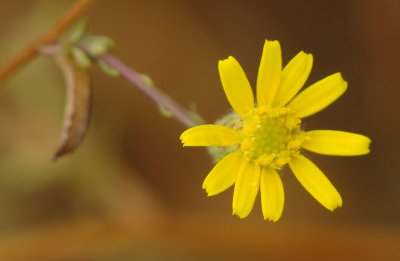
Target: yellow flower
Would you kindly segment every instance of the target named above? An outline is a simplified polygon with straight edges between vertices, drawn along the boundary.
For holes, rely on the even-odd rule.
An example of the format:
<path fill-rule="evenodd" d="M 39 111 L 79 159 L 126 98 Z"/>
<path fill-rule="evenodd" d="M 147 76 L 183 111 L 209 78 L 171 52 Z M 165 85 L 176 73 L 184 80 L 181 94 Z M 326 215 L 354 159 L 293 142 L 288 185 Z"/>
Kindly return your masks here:
<path fill-rule="evenodd" d="M 365 136 L 353 133 L 331 130 L 321 130 L 305 131 L 301 126 L 301 120 L 320 111 L 332 103 L 345 92 L 347 85 L 340 73 L 333 74 L 313 84 L 298 94 L 308 77 L 313 63 L 313 56 L 300 51 L 282 70 L 281 48 L 278 41 L 265 41 L 263 52 L 259 68 L 256 89 L 256 103 L 249 82 L 242 68 L 235 58 L 231 57 L 220 61 L 218 65 L 221 80 L 226 96 L 234 111 L 217 125 L 210 124 L 193 127 L 182 133 L 181 138 L 184 146 L 225 146 L 227 154 L 214 167 L 204 181 L 203 186 L 209 196 L 216 195 L 234 185 L 233 212 L 241 218 L 247 217 L 252 209 L 257 195 L 260 189 L 263 217 L 267 220 L 276 221 L 281 217 L 284 203 L 284 191 L 279 170 L 287 164 L 299 182 L 318 202 L 331 211 L 342 205 L 342 197 L 320 169 L 299 152 L 303 149 L 319 154 L 347 156 L 363 155 L 369 152 L 370 139 Z"/>

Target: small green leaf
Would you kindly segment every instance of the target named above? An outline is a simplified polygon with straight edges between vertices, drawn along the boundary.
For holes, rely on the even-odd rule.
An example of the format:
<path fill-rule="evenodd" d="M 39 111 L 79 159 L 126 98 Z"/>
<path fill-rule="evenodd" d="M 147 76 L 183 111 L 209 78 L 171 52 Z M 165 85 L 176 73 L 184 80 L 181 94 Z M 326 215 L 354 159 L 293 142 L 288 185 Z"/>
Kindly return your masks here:
<path fill-rule="evenodd" d="M 159 105 L 158 107 L 159 111 L 161 114 L 163 116 L 167 118 L 169 118 L 173 117 L 173 114 L 169 109 L 162 105 Z"/>
<path fill-rule="evenodd" d="M 82 50 L 81 49 L 76 47 L 72 47 L 70 50 L 70 52 L 75 63 L 80 67 L 85 69 L 90 67 L 91 65 L 91 61 L 87 54 Z"/>
<path fill-rule="evenodd" d="M 146 74 L 139 74 L 139 75 L 141 79 L 147 86 L 152 87 L 154 86 L 154 83 L 150 76 L 149 76 Z"/>
<path fill-rule="evenodd" d="M 114 43 L 109 37 L 103 36 L 89 36 L 84 39 L 83 43 L 87 50 L 89 54 L 93 57 L 97 57 L 108 52 L 114 47 Z"/>
<path fill-rule="evenodd" d="M 73 27 L 71 32 L 69 36 L 68 37 L 68 43 L 73 44 L 75 44 L 81 41 L 85 36 L 88 30 L 88 22 L 86 19 L 82 19 Z"/>
<path fill-rule="evenodd" d="M 107 75 L 113 77 L 118 77 L 120 73 L 118 73 L 120 72 L 109 65 L 109 64 L 100 59 L 98 59 L 97 62 L 97 64 L 102 71 Z"/>

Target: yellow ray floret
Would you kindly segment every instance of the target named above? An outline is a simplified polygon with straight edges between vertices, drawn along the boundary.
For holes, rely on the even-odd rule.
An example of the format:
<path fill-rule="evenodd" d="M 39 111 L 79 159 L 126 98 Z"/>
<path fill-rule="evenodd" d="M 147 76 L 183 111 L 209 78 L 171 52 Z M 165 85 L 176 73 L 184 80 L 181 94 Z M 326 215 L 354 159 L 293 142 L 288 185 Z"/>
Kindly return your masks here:
<path fill-rule="evenodd" d="M 290 167 L 297 179 L 308 192 L 321 204 L 328 209 L 332 211 L 336 208 L 342 206 L 342 198 L 338 192 L 328 179 L 322 172 L 318 167 L 305 157 L 299 154 L 293 157 L 293 158 L 289 163 Z"/>
<path fill-rule="evenodd" d="M 235 185 L 232 205 L 233 213 L 241 218 L 247 217 L 252 209 L 257 195 L 259 190 L 260 178 L 260 167 L 256 163 L 243 159 L 238 170 L 238 175 L 236 179 Z"/>
<path fill-rule="evenodd" d="M 204 181 L 202 186 L 207 192 L 208 196 L 212 196 L 218 194 L 227 189 L 235 183 L 237 175 L 237 171 L 241 168 L 241 164 L 243 163 L 243 159 L 240 154 L 240 152 L 234 152 L 229 154 L 217 163 L 208 175 Z"/>
<path fill-rule="evenodd" d="M 232 107 L 237 113 L 241 115 L 253 108 L 254 104 L 254 100 L 252 90 L 249 82 L 242 68 L 235 58 L 230 56 L 227 59 L 219 61 L 218 66 L 221 80 L 226 96 Z"/>
<path fill-rule="evenodd" d="M 283 211 L 284 201 L 284 191 L 282 182 L 281 178 L 279 174 L 275 169 L 265 167 L 262 168 L 260 185 L 262 208 L 264 219 L 276 222 L 280 218 Z"/>
<path fill-rule="evenodd" d="M 280 86 L 282 65 L 281 50 L 280 45 L 278 41 L 270 41 L 266 40 L 264 45 L 263 52 L 259 68 L 257 80 L 257 103 L 260 105 L 272 105 L 272 104 Z"/>
<path fill-rule="evenodd" d="M 370 139 L 363 135 L 341 131 L 327 130 L 315 130 L 306 132 L 308 139 L 305 140 L 302 147 L 310 151 L 317 153 L 328 155 L 346 156 L 350 156 L 363 155 L 369 153 L 369 149 Z"/>
<path fill-rule="evenodd" d="M 299 91 L 303 86 L 307 79 L 311 71 L 313 62 L 313 57 L 311 54 L 307 54 L 301 51 L 286 65 L 282 72 L 281 80 L 279 89 L 276 96 L 274 100 L 273 106 L 283 106 L 287 104 Z"/>
<path fill-rule="evenodd" d="M 347 87 L 347 82 L 343 80 L 343 79 L 340 73 L 336 73 L 321 80 L 307 88 L 294 98 L 287 106 L 293 110 L 293 116 L 299 118 L 303 118 L 311 115 L 316 113 L 320 111 L 328 106 L 338 98 L 346 91 Z"/>
<path fill-rule="evenodd" d="M 222 126 L 214 125 L 202 125 L 191 128 L 187 130 L 181 134 L 180 138 L 184 146 L 227 146 L 237 144 L 240 142 L 240 136 L 238 132 L 230 128 Z"/>

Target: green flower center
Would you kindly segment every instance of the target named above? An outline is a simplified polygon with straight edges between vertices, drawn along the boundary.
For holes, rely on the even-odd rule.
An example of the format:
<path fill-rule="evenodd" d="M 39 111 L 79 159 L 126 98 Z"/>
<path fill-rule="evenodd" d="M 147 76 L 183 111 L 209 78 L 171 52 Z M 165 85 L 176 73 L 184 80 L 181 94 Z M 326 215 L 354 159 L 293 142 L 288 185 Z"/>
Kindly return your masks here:
<path fill-rule="evenodd" d="M 242 136 L 242 140 L 240 144 L 240 148 L 245 158 L 249 160 L 254 161 L 260 165 L 264 166 L 268 166 L 279 169 L 291 160 L 291 156 L 299 151 L 304 140 L 305 134 L 300 128 L 300 120 L 290 115 L 289 109 L 284 107 L 279 108 L 256 107 L 244 115 L 242 121 L 242 128 L 239 130 Z"/>

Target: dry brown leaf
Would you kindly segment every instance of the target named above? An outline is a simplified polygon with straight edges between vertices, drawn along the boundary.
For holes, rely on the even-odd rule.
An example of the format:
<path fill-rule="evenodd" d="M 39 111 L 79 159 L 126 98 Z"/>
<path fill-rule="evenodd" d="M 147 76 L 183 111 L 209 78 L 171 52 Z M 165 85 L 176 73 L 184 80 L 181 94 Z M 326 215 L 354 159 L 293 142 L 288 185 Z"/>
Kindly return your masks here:
<path fill-rule="evenodd" d="M 56 61 L 63 73 L 66 85 L 66 104 L 61 137 L 61 142 L 57 150 L 53 156 L 53 161 L 64 155 L 72 152 L 79 147 L 83 139 L 87 129 L 91 111 L 91 83 L 88 70 L 80 67 L 71 59 L 67 53 L 61 51 L 55 57 Z"/>

